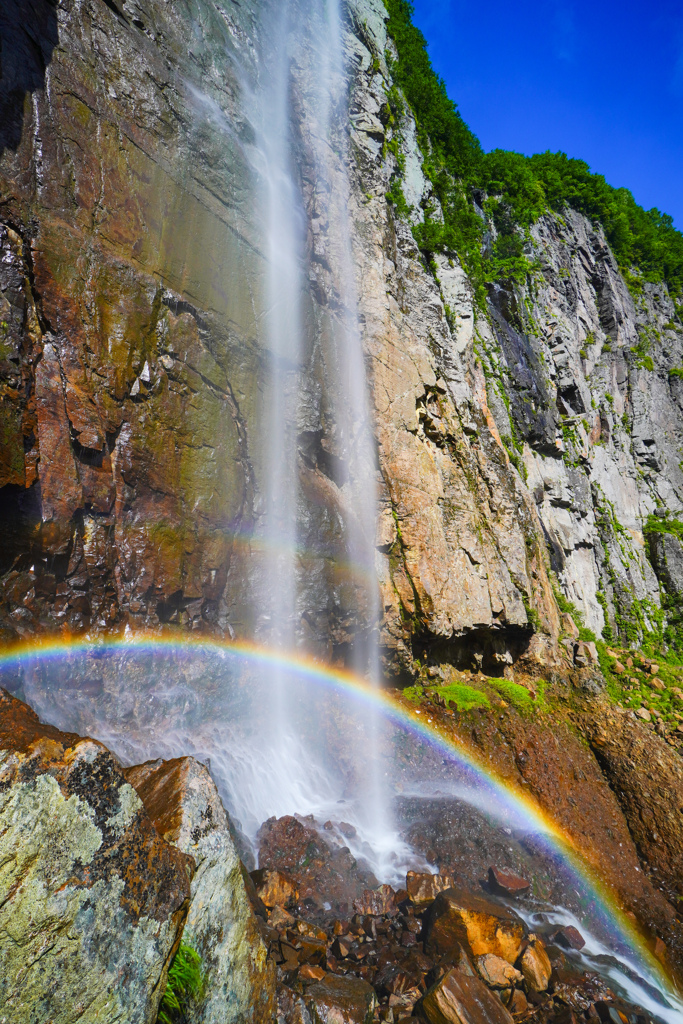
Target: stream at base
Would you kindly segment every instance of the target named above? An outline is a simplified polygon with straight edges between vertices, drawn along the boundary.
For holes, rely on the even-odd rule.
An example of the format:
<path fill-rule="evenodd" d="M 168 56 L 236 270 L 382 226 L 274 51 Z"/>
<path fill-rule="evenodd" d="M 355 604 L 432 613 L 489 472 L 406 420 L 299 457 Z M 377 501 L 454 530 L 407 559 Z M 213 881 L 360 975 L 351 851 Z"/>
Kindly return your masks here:
<path fill-rule="evenodd" d="M 681 1024 L 683 1002 L 674 996 L 589 882 L 515 800 L 506 798 L 477 772 L 392 717 L 370 714 L 362 689 L 335 684 L 331 671 L 305 671 L 281 661 L 278 679 L 288 687 L 289 716 L 281 733 L 263 727 L 273 695 L 272 666 L 266 657 L 217 647 L 150 644 L 93 646 L 5 658 L 0 664 L 0 684 L 32 706 L 44 722 L 102 740 L 127 765 L 150 759 L 192 755 L 208 766 L 235 826 L 241 854 L 251 868 L 257 865 L 259 831 L 268 820 L 292 814 L 316 830 L 333 851 L 347 848 L 370 886 L 385 883 L 402 888 L 408 870 L 449 873 L 458 884 L 475 892 L 491 864 L 533 879 L 533 894 L 513 904 L 531 929 L 546 933 L 550 926 L 575 925 L 587 941 L 582 951 L 569 953 L 580 969 L 600 974 L 614 991 L 666 1024 Z M 392 807 L 378 828 L 369 779 L 383 777 Z"/>

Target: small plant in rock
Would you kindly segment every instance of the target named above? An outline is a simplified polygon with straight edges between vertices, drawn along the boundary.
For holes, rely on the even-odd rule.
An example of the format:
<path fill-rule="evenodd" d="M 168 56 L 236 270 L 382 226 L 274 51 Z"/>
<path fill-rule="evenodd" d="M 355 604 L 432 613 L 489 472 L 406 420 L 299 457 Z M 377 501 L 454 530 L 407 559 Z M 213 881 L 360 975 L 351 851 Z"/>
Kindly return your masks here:
<path fill-rule="evenodd" d="M 199 954 L 188 945 L 180 944 L 169 970 L 166 990 L 160 1004 L 157 1024 L 185 1024 L 189 1020 L 187 1013 L 191 1002 L 200 997 L 205 984 L 205 979 Z"/>

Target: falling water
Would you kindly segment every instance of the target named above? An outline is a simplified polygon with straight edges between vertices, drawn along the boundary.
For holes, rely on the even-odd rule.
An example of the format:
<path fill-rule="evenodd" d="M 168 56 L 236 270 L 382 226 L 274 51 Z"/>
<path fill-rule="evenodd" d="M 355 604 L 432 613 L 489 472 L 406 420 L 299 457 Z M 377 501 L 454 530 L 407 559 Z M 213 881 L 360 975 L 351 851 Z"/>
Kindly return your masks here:
<path fill-rule="evenodd" d="M 302 399 L 311 370 L 306 361 L 317 344 L 324 352 L 326 379 L 324 426 L 346 471 L 340 486 L 346 543 L 345 561 L 354 566 L 364 585 L 356 588 L 363 623 L 349 656 L 350 666 L 379 685 L 378 629 L 379 605 L 375 570 L 376 460 L 360 329 L 349 208 L 350 189 L 347 168 L 347 82 L 343 58 L 343 30 L 338 0 L 283 0 L 264 21 L 262 37 L 264 71 L 259 82 L 243 81 L 243 102 L 255 133 L 249 153 L 263 215 L 266 263 L 264 338 L 266 356 L 263 412 L 266 452 L 258 531 L 267 555 L 255 591 L 255 638 L 285 652 L 300 643 L 301 568 L 298 557 L 301 506 L 298 437 L 308 425 Z M 254 806 L 246 817 L 312 812 L 340 795 L 325 773 L 324 754 L 303 746 L 290 696 L 291 682 L 275 668 L 271 681 L 272 695 L 267 708 L 253 707 L 263 734 L 259 763 L 252 765 L 254 746 L 235 758 L 235 767 Z M 390 797 L 381 767 L 381 732 L 370 711 L 364 742 L 352 751 L 357 761 L 356 788 L 347 811 L 372 856 L 374 871 L 383 879 L 397 880 L 411 855 L 391 824 Z M 309 279 L 316 276 L 325 311 L 317 316 L 311 309 Z M 313 238 L 307 259 L 307 229 Z M 345 739 L 354 748 L 354 736 Z"/>

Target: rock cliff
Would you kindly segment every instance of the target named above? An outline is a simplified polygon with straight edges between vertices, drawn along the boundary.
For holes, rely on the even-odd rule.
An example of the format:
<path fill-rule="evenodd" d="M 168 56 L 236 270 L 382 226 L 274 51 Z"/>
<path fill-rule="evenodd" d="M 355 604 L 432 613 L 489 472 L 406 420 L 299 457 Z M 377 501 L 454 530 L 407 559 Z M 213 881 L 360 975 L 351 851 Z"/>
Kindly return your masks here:
<path fill-rule="evenodd" d="M 258 542 L 266 469 L 264 238 L 248 96 L 267 72 L 269 3 L 162 6 L 152 0 L 71 0 L 58 6 L 35 0 L 32 20 L 11 3 L 3 12 L 2 137 L 0 141 L 0 286 L 2 293 L 2 616 L 5 639 L 46 631 L 113 631 L 165 623 L 241 637 L 255 632 L 254 586 L 268 557 Z M 342 657 L 352 639 L 371 628 L 362 588 L 340 569 L 353 502 L 352 456 L 340 441 L 332 418 L 330 336 L 340 318 L 333 197 L 348 195 L 363 344 L 373 407 L 380 503 L 376 556 L 382 601 L 380 629 L 388 667 L 405 672 L 428 650 L 443 660 L 501 673 L 514 664 L 553 663 L 561 624 L 553 587 L 559 587 L 593 630 L 632 639 L 662 623 L 662 592 L 668 609 L 679 601 L 680 540 L 665 524 L 682 505 L 680 406 L 683 331 L 665 286 L 622 277 L 601 229 L 570 209 L 536 222 L 527 247 L 535 268 L 524 286 L 498 281 L 483 307 L 457 259 L 439 256 L 428 266 L 413 239 L 411 224 L 438 213 L 408 106 L 398 118 L 389 112 L 391 42 L 380 0 L 349 0 L 343 29 L 350 90 L 340 93 L 326 159 L 331 195 L 316 193 L 314 170 L 321 148 L 306 96 L 311 40 L 301 39 L 291 58 L 292 124 L 308 232 L 305 256 L 310 286 L 299 449 L 302 556 L 295 626 L 299 642 L 317 653 Z M 385 195 L 399 173 L 410 212 L 401 216 Z M 643 527 L 658 514 L 665 530 L 646 542 Z"/>
<path fill-rule="evenodd" d="M 0 860 L 2 864 L 0 926 L 0 1019 L 5 1024 L 46 1020 L 65 1022 L 75 1019 L 148 1023 L 155 1020 L 171 958 L 178 945 L 188 906 L 194 861 L 159 837 L 135 789 L 125 780 L 119 761 L 100 743 L 41 724 L 29 707 L 3 691 L 0 695 L 0 755 L 2 778 Z"/>

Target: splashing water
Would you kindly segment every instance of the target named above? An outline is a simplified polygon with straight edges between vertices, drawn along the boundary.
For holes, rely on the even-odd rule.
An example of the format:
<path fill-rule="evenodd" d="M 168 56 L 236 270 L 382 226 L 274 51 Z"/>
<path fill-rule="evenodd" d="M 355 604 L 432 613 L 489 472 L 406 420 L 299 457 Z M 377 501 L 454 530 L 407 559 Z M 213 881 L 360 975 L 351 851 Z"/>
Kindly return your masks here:
<path fill-rule="evenodd" d="M 324 832 L 326 840 L 349 846 L 354 857 L 363 858 L 380 880 L 400 885 L 407 869 L 435 870 L 411 844 L 406 829 L 399 827 L 391 840 L 394 849 L 374 848 L 374 836 L 364 827 L 368 817 L 363 779 L 368 753 L 360 764 L 356 751 L 369 748 L 368 709 L 376 706 L 372 731 L 382 733 L 375 751 L 379 774 L 394 781 L 390 800 L 395 809 L 410 798 L 436 802 L 436 815 L 440 816 L 443 801 L 474 807 L 481 822 L 505 847 L 521 838 L 525 847 L 543 851 L 533 864 L 554 877 L 564 895 L 558 904 L 542 899 L 513 905 L 532 928 L 542 924 L 576 924 L 587 942 L 576 963 L 605 977 L 613 988 L 667 1024 L 679 1024 L 683 1002 L 672 993 L 628 921 L 573 854 L 571 844 L 533 805 L 416 717 L 357 677 L 263 649 L 206 643 L 153 640 L 75 647 L 60 645 L 0 657 L 0 683 L 30 703 L 44 719 L 61 727 L 100 738 L 128 764 L 148 758 L 193 755 L 208 764 L 229 812 L 253 842 L 260 824 L 272 814 L 313 814 L 317 821 L 350 822 L 359 832 L 352 840 L 334 830 Z M 276 664 L 288 686 L 293 720 L 286 743 L 273 747 L 266 720 Z"/>

